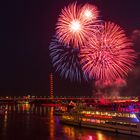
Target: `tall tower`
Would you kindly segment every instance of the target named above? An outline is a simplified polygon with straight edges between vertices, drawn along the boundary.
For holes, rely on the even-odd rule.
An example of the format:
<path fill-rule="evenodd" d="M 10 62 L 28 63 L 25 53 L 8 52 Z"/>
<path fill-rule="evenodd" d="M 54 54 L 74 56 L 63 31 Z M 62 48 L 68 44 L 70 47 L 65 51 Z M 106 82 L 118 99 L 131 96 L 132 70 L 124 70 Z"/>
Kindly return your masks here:
<path fill-rule="evenodd" d="M 53 80 L 53 74 L 51 72 L 50 77 L 50 98 L 53 98 L 54 97 L 53 92 L 54 91 L 53 88 L 53 83 L 54 85 Z"/>

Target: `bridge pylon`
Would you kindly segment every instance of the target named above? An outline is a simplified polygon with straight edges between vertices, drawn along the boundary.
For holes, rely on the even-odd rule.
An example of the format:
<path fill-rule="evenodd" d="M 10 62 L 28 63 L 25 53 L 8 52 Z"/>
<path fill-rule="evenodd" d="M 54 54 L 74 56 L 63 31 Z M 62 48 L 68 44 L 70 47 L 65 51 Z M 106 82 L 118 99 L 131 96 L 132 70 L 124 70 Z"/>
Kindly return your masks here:
<path fill-rule="evenodd" d="M 51 72 L 50 77 L 50 98 L 53 98 L 54 96 L 54 87 L 53 74 Z"/>

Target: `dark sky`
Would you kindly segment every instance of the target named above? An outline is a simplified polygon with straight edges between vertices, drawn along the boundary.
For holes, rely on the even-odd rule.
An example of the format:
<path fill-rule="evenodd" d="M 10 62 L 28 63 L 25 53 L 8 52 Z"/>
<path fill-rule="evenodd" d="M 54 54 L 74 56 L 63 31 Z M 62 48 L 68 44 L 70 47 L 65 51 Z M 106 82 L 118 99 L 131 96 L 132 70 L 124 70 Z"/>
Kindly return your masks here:
<path fill-rule="evenodd" d="M 67 5 L 74 0 L 15 0 L 5 0 L 0 3 L 0 95 L 23 95 L 27 94 L 38 95 L 49 95 L 49 75 L 52 70 L 49 58 L 48 47 L 52 37 L 55 32 L 55 25 L 57 21 L 58 16 L 62 8 Z M 101 12 L 101 18 L 105 20 L 109 20 L 115 22 L 125 29 L 128 36 L 131 36 L 133 31 L 136 30 L 140 32 L 140 0 L 88 0 L 90 1 L 82 0 L 77 0 L 78 2 L 83 4 L 87 2 L 97 5 L 97 6 Z M 55 95 L 92 95 L 92 88 L 91 83 L 83 83 L 81 84 L 77 82 L 72 83 L 67 80 L 61 78 L 55 73 Z M 140 93 L 140 89 L 139 86 L 135 87 L 133 83 L 135 82 L 140 83 L 140 76 L 134 78 L 132 73 L 129 77 L 130 83 L 129 81 L 128 83 L 132 89 L 128 91 L 132 91 L 134 86 L 134 90 Z M 136 42 L 135 47 L 139 52 L 139 41 L 140 37 L 138 36 Z M 139 75 L 139 62 L 137 62 L 137 72 Z M 123 91 L 127 92 L 127 88 Z M 132 95 L 132 92 L 129 94 Z M 133 76 L 132 82 L 131 80 Z"/>

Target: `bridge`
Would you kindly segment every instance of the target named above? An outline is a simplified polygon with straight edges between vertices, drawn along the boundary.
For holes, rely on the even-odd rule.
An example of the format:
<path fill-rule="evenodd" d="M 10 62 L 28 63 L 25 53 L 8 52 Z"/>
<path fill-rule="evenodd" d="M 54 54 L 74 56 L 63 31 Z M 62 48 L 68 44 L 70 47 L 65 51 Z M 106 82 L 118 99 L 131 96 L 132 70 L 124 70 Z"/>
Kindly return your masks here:
<path fill-rule="evenodd" d="M 1 101 L 6 102 L 13 102 L 22 101 L 37 102 L 37 101 L 44 102 L 44 101 L 49 102 L 64 101 L 74 101 L 87 100 L 85 101 L 89 100 L 91 101 L 92 100 L 97 100 L 97 98 L 92 98 L 94 97 L 90 98 L 92 97 L 52 97 L 54 98 L 50 97 L 26 97 L 22 96 L 24 97 L 1 97 L 0 99 L 0 103 Z"/>
<path fill-rule="evenodd" d="M 101 98 L 86 96 L 74 96 L 76 97 L 72 96 L 64 97 L 63 96 L 57 97 L 59 96 L 53 97 L 51 97 L 47 96 L 49 97 L 44 96 L 36 97 L 38 96 L 33 96 L 27 95 L 29 96 L 15 97 L 16 96 L 12 97 L 7 97 L 9 96 L 4 97 L 0 97 L 0 102 L 6 103 L 4 102 L 9 103 L 9 102 L 11 103 L 23 101 L 28 101 L 30 103 L 51 103 L 66 102 L 74 101 L 75 102 L 83 101 L 88 102 L 98 102 L 102 100 L 114 101 L 118 101 L 118 100 L 123 102 L 124 101 L 138 101 L 138 97 L 117 97 L 109 98 L 111 97 L 105 98 Z"/>

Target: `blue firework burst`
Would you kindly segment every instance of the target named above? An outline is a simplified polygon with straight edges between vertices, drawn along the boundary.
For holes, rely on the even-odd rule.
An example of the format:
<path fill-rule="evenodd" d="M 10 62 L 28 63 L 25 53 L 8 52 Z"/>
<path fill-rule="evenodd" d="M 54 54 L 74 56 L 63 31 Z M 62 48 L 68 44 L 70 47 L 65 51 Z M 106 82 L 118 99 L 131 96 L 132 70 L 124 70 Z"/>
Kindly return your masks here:
<path fill-rule="evenodd" d="M 78 48 L 74 48 L 71 46 L 67 45 L 67 46 L 59 42 L 57 38 L 55 37 L 54 36 L 49 46 L 50 55 L 52 62 L 52 64 L 56 72 L 58 72 L 60 76 L 65 78 L 66 79 L 70 79 L 72 81 L 81 81 L 83 79 L 87 81 L 88 79 L 84 72 L 83 72 L 80 64 L 79 55 L 79 50 Z"/>

